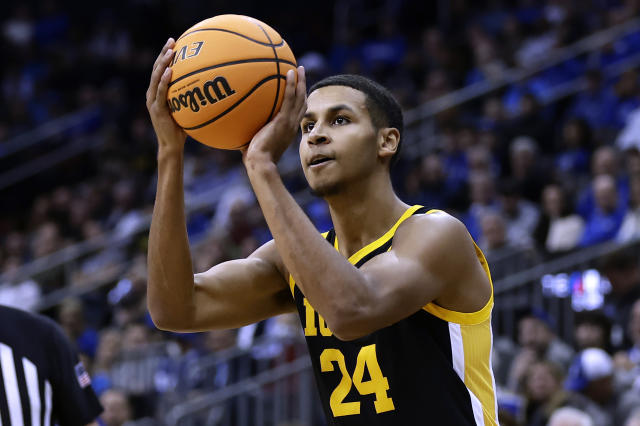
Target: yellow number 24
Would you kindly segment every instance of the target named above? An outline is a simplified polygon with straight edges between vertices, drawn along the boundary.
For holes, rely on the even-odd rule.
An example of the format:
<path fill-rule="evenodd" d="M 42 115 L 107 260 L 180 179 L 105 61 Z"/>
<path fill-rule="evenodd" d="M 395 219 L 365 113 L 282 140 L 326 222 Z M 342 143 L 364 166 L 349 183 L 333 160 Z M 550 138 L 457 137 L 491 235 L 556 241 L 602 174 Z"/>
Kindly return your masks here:
<path fill-rule="evenodd" d="M 334 361 L 342 374 L 342 379 L 330 396 L 330 406 L 335 417 L 358 414 L 360 413 L 360 402 L 343 402 L 350 391 L 352 382 L 361 395 L 375 394 L 376 398 L 374 404 L 376 413 L 391 411 L 395 409 L 392 398 L 388 397 L 387 392 L 389 386 L 387 378 L 383 376 L 377 360 L 375 343 L 361 348 L 358 354 L 352 379 L 347 370 L 344 355 L 337 349 L 325 349 L 320 356 L 321 372 L 327 372 L 334 371 Z M 370 380 L 362 382 L 365 368 L 369 371 Z"/>

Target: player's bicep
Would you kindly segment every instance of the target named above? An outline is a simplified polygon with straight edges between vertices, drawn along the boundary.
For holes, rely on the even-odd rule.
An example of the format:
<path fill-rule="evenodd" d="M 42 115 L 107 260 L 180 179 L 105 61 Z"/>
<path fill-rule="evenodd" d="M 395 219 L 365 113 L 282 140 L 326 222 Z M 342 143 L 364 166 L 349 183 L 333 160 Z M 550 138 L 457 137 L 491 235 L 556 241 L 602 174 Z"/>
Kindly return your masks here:
<path fill-rule="evenodd" d="M 372 295 L 363 317 L 378 323 L 378 328 L 398 321 L 416 312 L 429 303 L 447 297 L 463 288 L 460 284 L 468 281 L 468 276 L 471 267 L 478 263 L 473 249 L 473 245 L 463 225 L 451 217 L 444 215 L 417 218 L 399 229 L 394 237 L 393 251 L 375 257 L 361 268 Z M 465 299 L 454 295 L 456 302 Z"/>
<path fill-rule="evenodd" d="M 417 311 L 439 296 L 443 285 L 442 279 L 427 268 L 418 256 L 404 256 L 394 251 L 390 251 L 373 259 L 361 268 L 366 280 L 373 289 L 377 313 L 387 326 L 400 320 Z"/>
<path fill-rule="evenodd" d="M 269 317 L 294 310 L 293 300 L 280 267 L 273 242 L 268 242 L 246 259 L 231 260 L 217 265 L 207 271 L 194 275 L 195 295 L 195 305 L 194 322 L 190 331 L 206 330 L 213 328 L 235 328 L 256 322 Z"/>

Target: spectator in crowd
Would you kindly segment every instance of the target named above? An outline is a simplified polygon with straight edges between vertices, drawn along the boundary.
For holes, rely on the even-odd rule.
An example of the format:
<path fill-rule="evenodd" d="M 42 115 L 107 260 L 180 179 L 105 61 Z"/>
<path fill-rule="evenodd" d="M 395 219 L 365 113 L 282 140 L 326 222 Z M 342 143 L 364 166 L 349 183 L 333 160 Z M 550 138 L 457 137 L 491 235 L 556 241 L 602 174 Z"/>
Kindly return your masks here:
<path fill-rule="evenodd" d="M 127 422 L 133 419 L 133 415 L 131 405 L 127 395 L 123 390 L 111 389 L 104 392 L 100 397 L 100 401 L 104 408 L 104 411 L 101 418 L 105 426 L 122 426 Z"/>
<path fill-rule="evenodd" d="M 519 136 L 512 140 L 509 148 L 511 176 L 508 178 L 513 181 L 521 188 L 521 192 L 524 198 L 535 203 L 539 202 L 541 193 L 546 181 L 548 174 L 545 169 L 542 159 L 538 155 L 539 148 L 537 142 L 532 137 L 526 136 Z"/>
<path fill-rule="evenodd" d="M 450 187 L 447 181 L 445 169 L 440 155 L 436 153 L 432 153 L 425 156 L 415 168 L 416 172 L 415 174 L 416 184 L 407 202 L 414 204 L 422 204 L 431 208 L 445 208 L 448 204 L 448 197 L 451 197 L 451 190 L 455 189 Z"/>
<path fill-rule="evenodd" d="M 591 140 L 590 142 L 592 131 L 583 119 L 574 118 L 566 122 L 563 126 L 559 143 L 558 151 L 555 155 L 555 167 L 557 179 L 561 181 L 567 179 L 578 184 L 582 183 L 581 180 L 589 174 Z"/>
<path fill-rule="evenodd" d="M 625 423 L 624 426 L 640 426 L 640 408 L 637 408 L 629 417 Z"/>
<path fill-rule="evenodd" d="M 98 334 L 96 330 L 87 326 L 85 322 L 84 309 L 82 302 L 78 299 L 71 298 L 65 300 L 60 306 L 58 320 L 69 339 L 75 344 L 79 353 L 84 354 L 91 358 L 95 356 L 98 340 Z"/>
<path fill-rule="evenodd" d="M 616 240 L 622 243 L 632 240 L 640 238 L 640 175 L 635 175 L 630 177 L 629 190 L 629 207 L 623 219 L 622 224 L 616 236 Z"/>
<path fill-rule="evenodd" d="M 595 150 L 592 156 L 591 167 L 592 184 L 596 177 L 603 175 L 607 175 L 614 178 L 618 196 L 622 205 L 626 206 L 628 198 L 628 183 L 626 177 L 619 172 L 622 170 L 618 151 L 613 147 L 604 145 Z M 596 203 L 593 185 L 586 185 L 580 193 L 577 200 L 576 211 L 587 221 L 596 208 Z"/>
<path fill-rule="evenodd" d="M 578 352 L 588 348 L 599 348 L 609 352 L 611 351 L 611 322 L 607 316 L 601 311 L 582 311 L 576 313 L 574 324 L 574 335 L 575 347 Z"/>
<path fill-rule="evenodd" d="M 122 342 L 122 334 L 118 329 L 112 328 L 107 328 L 100 332 L 99 342 L 92 367 L 93 383 L 94 389 L 99 396 L 106 390 L 112 387 L 111 376 L 111 370 L 120 353 Z"/>
<path fill-rule="evenodd" d="M 590 416 L 583 411 L 570 407 L 563 407 L 554 411 L 548 423 L 548 426 L 595 426 Z"/>
<path fill-rule="evenodd" d="M 478 242 L 482 237 L 481 220 L 486 214 L 498 211 L 498 203 L 495 191 L 495 183 L 493 177 L 488 173 L 474 173 L 470 178 L 469 182 L 471 203 L 467 211 L 463 216 L 462 220 L 465 224 L 471 235 Z"/>
<path fill-rule="evenodd" d="M 542 196 L 542 214 L 540 219 L 534 232 L 536 242 L 541 251 L 552 254 L 562 253 L 574 249 L 577 245 L 584 232 L 584 220 L 578 215 L 573 213 L 571 209 L 572 204 L 568 199 L 567 193 L 561 185 L 555 184 L 550 184 L 545 187 Z"/>
<path fill-rule="evenodd" d="M 617 190 L 614 178 L 609 175 L 600 175 L 595 177 L 592 184 L 595 201 L 595 206 L 586 222 L 585 228 L 581 239 L 579 245 L 583 247 L 607 241 L 614 239 L 622 223 L 626 208 L 621 202 Z"/>
<path fill-rule="evenodd" d="M 590 69 L 585 74 L 585 90 L 579 92 L 572 101 L 569 111 L 570 116 L 585 120 L 593 130 L 599 131 L 607 125 L 607 115 L 614 101 L 613 97 L 603 85 L 603 79 L 601 71 L 597 69 Z"/>
<path fill-rule="evenodd" d="M 562 368 L 567 368 L 570 364 L 574 353 L 571 347 L 558 338 L 554 331 L 553 321 L 547 313 L 539 308 L 533 308 L 527 311 L 519 318 L 517 340 L 518 346 L 508 369 L 507 388 L 517 391 L 523 387 L 523 380 L 530 366 L 537 361 L 548 361 L 558 365 Z"/>
<path fill-rule="evenodd" d="M 606 413 L 600 409 L 597 405 L 582 395 L 572 392 L 567 392 L 563 387 L 563 380 L 564 376 L 562 367 L 549 361 L 534 361 L 527 369 L 524 379 L 524 393 L 528 401 L 525 416 L 525 425 L 530 426 L 545 426 L 554 412 L 561 407 L 572 407 L 585 412 L 594 420 L 594 424 L 601 426 L 613 426 Z"/>
<path fill-rule="evenodd" d="M 575 358 L 570 368 L 565 386 L 568 390 L 580 393 L 598 406 L 607 416 L 609 421 L 605 424 L 615 425 L 623 423 L 628 414 L 625 408 L 621 406 L 618 393 L 615 388 L 614 377 L 615 372 L 613 360 L 604 350 L 597 348 L 589 348 L 580 352 Z"/>
<path fill-rule="evenodd" d="M 620 349 L 630 346 L 631 342 L 625 331 L 628 327 L 634 302 L 640 298 L 640 258 L 634 247 L 619 249 L 600 260 L 599 268 L 608 279 L 611 285 L 611 291 L 605 297 L 603 311 L 612 322 L 612 342 L 614 349 Z"/>
<path fill-rule="evenodd" d="M 506 231 L 506 235 L 507 239 L 512 246 L 522 248 L 532 248 L 534 244 L 532 236 L 539 219 L 540 214 L 537 206 L 533 203 L 522 198 L 520 189 L 516 183 L 508 181 L 502 184 L 500 188 L 500 211 L 505 219 Z"/>
<path fill-rule="evenodd" d="M 498 212 L 487 212 L 481 217 L 480 222 L 482 236 L 479 243 L 488 262 L 491 266 L 492 278 L 497 280 L 511 273 L 533 264 L 534 260 L 533 253 L 526 249 L 514 245 L 508 240 L 506 224 L 504 218 Z"/>
<path fill-rule="evenodd" d="M 624 380 L 628 386 L 633 386 L 635 381 L 640 377 L 640 299 L 636 299 L 632 306 L 627 330 L 631 344 L 629 348 L 619 351 L 614 358 L 615 363 L 619 370 L 624 376 Z"/>

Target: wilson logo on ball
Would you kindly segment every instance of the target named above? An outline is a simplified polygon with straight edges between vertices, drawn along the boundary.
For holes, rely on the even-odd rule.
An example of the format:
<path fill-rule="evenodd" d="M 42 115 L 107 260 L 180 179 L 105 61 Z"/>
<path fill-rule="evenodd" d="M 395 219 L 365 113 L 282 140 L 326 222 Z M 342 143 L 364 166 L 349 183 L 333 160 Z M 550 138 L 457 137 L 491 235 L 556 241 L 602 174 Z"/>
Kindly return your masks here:
<path fill-rule="evenodd" d="M 194 112 L 198 112 L 201 105 L 205 106 L 209 104 L 213 104 L 223 99 L 236 93 L 231 87 L 226 79 L 222 76 L 218 76 L 211 80 L 206 81 L 203 86 L 194 88 L 171 98 L 167 103 L 172 113 L 179 111 L 183 108 L 189 107 Z"/>

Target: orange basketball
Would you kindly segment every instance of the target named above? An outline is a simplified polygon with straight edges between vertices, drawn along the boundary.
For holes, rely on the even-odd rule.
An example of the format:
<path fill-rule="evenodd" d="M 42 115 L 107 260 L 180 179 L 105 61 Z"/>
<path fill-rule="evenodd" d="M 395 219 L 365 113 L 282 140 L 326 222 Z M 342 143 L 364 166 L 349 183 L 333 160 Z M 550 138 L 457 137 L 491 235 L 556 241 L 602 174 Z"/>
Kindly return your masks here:
<path fill-rule="evenodd" d="M 276 31 L 261 21 L 243 15 L 222 15 L 204 20 L 190 28 L 176 41 L 174 57 L 171 63 L 172 75 L 167 96 L 168 105 L 176 122 L 194 139 L 212 147 L 226 149 L 238 149 L 248 144 L 256 133 L 279 111 L 283 98 L 287 71 L 296 68 L 295 58 L 290 48 Z"/>

